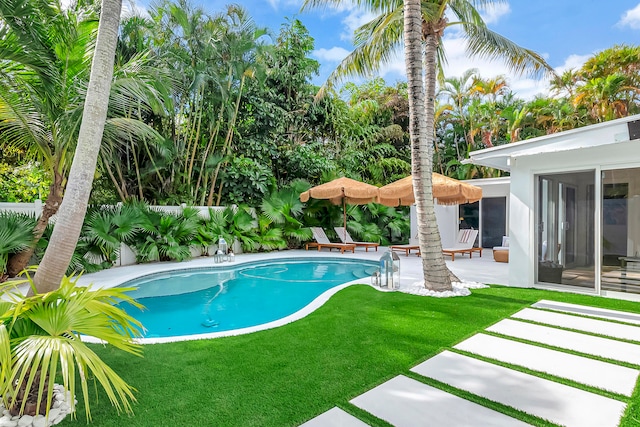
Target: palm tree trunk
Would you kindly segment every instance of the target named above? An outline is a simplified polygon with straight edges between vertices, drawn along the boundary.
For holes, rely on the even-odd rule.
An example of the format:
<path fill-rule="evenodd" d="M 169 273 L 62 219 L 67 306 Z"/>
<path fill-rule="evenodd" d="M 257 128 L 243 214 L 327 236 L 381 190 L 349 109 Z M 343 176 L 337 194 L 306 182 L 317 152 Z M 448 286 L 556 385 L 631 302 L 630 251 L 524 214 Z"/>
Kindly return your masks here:
<path fill-rule="evenodd" d="M 34 237 L 33 243 L 29 249 L 17 253 L 10 258 L 7 265 L 7 276 L 14 277 L 20 274 L 28 265 L 34 253 L 37 244 L 44 232 L 49 222 L 50 218 L 54 216 L 58 211 L 62 200 L 64 187 L 63 184 L 64 177 L 54 169 L 53 180 L 43 210 L 33 231 Z"/>
<path fill-rule="evenodd" d="M 434 138 L 435 103 L 436 57 L 438 38 L 432 34 L 426 38 L 425 62 L 426 70 L 426 103 L 422 77 L 422 31 L 421 4 L 420 0 L 404 0 L 404 18 L 405 52 L 409 98 L 409 124 L 412 158 L 412 172 L 417 214 L 418 230 L 425 284 L 428 289 L 439 291 L 451 290 L 450 276 L 443 257 L 440 237 L 435 214 L 432 183 L 432 161 Z"/>
<path fill-rule="evenodd" d="M 38 293 L 47 292 L 58 288 L 72 257 L 81 229 L 86 212 L 106 120 L 120 18 L 121 0 L 103 0 L 97 38 L 78 141 L 64 196 L 49 245 L 35 275 L 34 282 Z"/>

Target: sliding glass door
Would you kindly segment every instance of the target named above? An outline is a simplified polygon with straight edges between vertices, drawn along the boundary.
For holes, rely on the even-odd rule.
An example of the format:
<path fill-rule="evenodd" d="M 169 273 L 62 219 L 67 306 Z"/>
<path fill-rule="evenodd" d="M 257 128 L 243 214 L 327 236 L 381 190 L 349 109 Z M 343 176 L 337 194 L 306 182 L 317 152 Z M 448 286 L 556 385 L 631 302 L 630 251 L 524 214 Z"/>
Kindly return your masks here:
<path fill-rule="evenodd" d="M 595 179 L 595 171 L 537 175 L 536 235 L 537 257 L 536 281 L 595 289 L 594 224 L 595 201 L 594 197 Z"/>
<path fill-rule="evenodd" d="M 602 244 L 601 251 L 602 255 L 601 288 L 605 290 L 635 293 L 640 293 L 640 168 L 630 168 L 604 171 L 602 175 Z"/>

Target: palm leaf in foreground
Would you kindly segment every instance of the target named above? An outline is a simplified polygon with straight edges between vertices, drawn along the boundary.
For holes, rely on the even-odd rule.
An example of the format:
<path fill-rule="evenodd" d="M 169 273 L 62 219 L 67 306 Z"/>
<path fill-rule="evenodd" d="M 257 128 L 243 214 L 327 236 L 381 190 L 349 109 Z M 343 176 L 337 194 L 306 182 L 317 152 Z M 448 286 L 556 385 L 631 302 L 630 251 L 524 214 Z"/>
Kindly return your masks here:
<path fill-rule="evenodd" d="M 91 376 L 102 386 L 112 404 L 119 411 L 132 412 L 131 402 L 135 402 L 134 389 L 96 355 L 81 339 L 81 335 L 90 336 L 132 354 L 141 355 L 141 348 L 133 339 L 141 336 L 142 324 L 114 305 L 119 302 L 124 301 L 137 307 L 142 307 L 125 293 L 131 289 L 120 288 L 98 289 L 77 286 L 77 277 L 65 277 L 58 290 L 26 297 L 11 288 L 18 281 L 10 282 L 2 288 L 10 300 L 0 306 L 0 362 L 10 357 L 11 364 L 1 363 L 0 388 L 6 407 L 13 408 L 14 412 L 24 413 L 28 398 L 36 401 L 36 407 L 45 406 L 47 415 L 52 402 L 54 379 L 61 378 L 64 388 L 74 396 L 76 391 L 76 372 L 79 377 L 87 419 L 91 420 L 88 380 Z M 33 287 L 32 279 L 29 275 L 22 283 L 27 282 Z M 19 399 L 19 390 L 26 390 L 23 399 Z M 70 399 L 71 410 L 75 411 L 74 401 Z"/>

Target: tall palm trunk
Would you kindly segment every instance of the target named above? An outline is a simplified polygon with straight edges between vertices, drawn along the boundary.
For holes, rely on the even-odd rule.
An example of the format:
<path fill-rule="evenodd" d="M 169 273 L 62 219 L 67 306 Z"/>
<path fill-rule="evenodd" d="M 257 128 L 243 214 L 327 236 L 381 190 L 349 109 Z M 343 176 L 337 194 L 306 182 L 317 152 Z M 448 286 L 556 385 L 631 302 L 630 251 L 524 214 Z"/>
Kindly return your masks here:
<path fill-rule="evenodd" d="M 48 292 L 58 288 L 72 257 L 81 229 L 86 212 L 106 120 L 111 82 L 112 81 L 121 7 L 121 0 L 103 0 L 97 38 L 78 141 L 64 196 L 49 245 L 39 266 L 34 281 L 38 292 Z"/>
<path fill-rule="evenodd" d="M 404 23 L 405 51 L 409 99 L 409 125 L 412 159 L 412 172 L 417 215 L 419 240 L 426 288 L 438 291 L 451 290 L 451 283 L 448 271 L 442 253 L 442 248 L 435 213 L 432 183 L 432 161 L 434 137 L 436 49 L 439 39 L 433 35 L 428 23 L 425 24 L 426 44 L 425 59 L 426 73 L 426 103 L 422 77 L 422 33 L 421 0 L 404 0 Z"/>
<path fill-rule="evenodd" d="M 56 170 L 54 173 L 53 181 L 50 187 L 49 193 L 41 214 L 33 230 L 34 239 L 32 245 L 27 249 L 13 255 L 9 260 L 7 266 L 7 275 L 10 277 L 15 277 L 27 267 L 34 253 L 37 243 L 42 236 L 48 224 L 51 217 L 55 215 L 58 211 L 62 200 L 64 187 L 63 181 L 64 177 Z"/>

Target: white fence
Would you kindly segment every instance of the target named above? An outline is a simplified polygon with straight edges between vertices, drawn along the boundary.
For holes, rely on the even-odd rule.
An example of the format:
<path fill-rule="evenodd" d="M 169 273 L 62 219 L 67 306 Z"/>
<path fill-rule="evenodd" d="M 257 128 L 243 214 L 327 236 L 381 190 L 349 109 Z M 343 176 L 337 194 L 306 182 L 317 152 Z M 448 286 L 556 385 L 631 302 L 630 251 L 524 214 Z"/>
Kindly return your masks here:
<path fill-rule="evenodd" d="M 32 203 L 16 203 L 0 202 L 0 211 L 6 211 L 34 215 L 37 219 L 42 213 L 44 204 L 41 200 L 37 200 Z M 176 214 L 181 213 L 183 209 L 187 207 L 186 203 L 179 206 L 149 206 L 151 209 L 162 212 Z M 192 208 L 199 210 L 199 215 L 204 218 L 209 219 L 209 209 L 216 210 L 223 210 L 227 207 L 215 206 L 210 207 L 206 206 L 193 206 Z"/>
<path fill-rule="evenodd" d="M 37 200 L 33 203 L 16 203 L 0 202 L 0 212 L 4 211 L 28 214 L 33 215 L 37 218 L 42 214 L 44 204 L 41 200 Z M 136 263 L 135 254 L 127 245 L 121 243 L 121 248 L 119 252 L 119 257 L 114 265 L 117 266 L 131 265 Z M 151 209 L 162 212 L 174 214 L 180 214 L 187 205 L 183 204 L 179 206 L 149 206 Z M 194 208 L 199 210 L 199 214 L 202 218 L 209 219 L 209 209 L 216 210 L 223 210 L 227 207 L 215 206 L 211 207 L 203 206 L 194 206 Z M 233 248 L 236 253 L 241 253 L 241 247 L 238 242 L 234 242 Z M 200 256 L 200 250 L 193 247 L 192 252 L 193 257 Z M 50 224 L 55 222 L 55 216 L 49 220 Z"/>
<path fill-rule="evenodd" d="M 0 211 L 6 211 L 34 215 L 38 217 L 42 214 L 43 204 L 41 200 L 37 200 L 33 203 L 16 203 L 0 202 Z"/>

